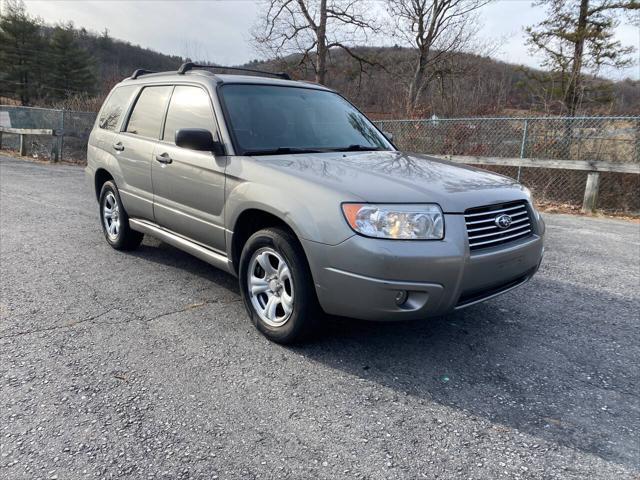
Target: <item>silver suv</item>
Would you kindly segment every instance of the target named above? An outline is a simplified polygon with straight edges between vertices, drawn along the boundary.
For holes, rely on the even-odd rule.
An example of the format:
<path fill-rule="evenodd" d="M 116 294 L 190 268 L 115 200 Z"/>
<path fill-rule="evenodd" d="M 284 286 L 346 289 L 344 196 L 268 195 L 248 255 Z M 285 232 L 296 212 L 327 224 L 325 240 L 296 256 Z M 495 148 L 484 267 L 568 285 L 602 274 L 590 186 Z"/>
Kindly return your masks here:
<path fill-rule="evenodd" d="M 543 253 L 544 222 L 533 206 L 528 190 L 510 178 L 420 155 L 401 152 L 368 119 L 338 93 L 319 85 L 289 80 L 282 74 L 257 76 L 214 74 L 211 67 L 186 63 L 176 72 L 154 73 L 139 70 L 112 90 L 101 110 L 89 140 L 87 174 L 99 202 L 100 216 L 105 238 L 112 247 L 123 250 L 136 248 L 147 233 L 239 277 L 240 291 L 251 320 L 269 339 L 284 343 L 296 341 L 311 331 L 322 313 L 372 320 L 398 320 L 424 318 L 467 307 L 522 285 L 537 272 Z"/>

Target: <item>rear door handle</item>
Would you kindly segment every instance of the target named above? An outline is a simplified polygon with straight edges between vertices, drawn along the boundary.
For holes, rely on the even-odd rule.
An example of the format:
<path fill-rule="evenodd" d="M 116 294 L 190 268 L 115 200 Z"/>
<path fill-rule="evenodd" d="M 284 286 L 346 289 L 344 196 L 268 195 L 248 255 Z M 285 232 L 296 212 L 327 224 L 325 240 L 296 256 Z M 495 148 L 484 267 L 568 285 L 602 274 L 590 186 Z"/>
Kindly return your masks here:
<path fill-rule="evenodd" d="M 113 144 L 113 149 L 117 151 L 123 151 L 124 149 L 124 145 L 120 142 Z"/>
<path fill-rule="evenodd" d="M 158 155 L 155 156 L 156 161 L 157 161 L 164 164 L 168 164 L 172 163 L 172 160 L 167 152 L 162 154 Z"/>

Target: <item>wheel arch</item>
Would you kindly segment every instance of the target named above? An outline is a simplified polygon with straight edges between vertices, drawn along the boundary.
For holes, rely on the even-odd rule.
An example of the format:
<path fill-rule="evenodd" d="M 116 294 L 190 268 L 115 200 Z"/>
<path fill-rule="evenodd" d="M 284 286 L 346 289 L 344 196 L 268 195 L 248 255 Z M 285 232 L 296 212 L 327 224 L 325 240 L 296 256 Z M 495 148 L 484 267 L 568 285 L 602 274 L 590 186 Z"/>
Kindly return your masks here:
<path fill-rule="evenodd" d="M 94 177 L 94 185 L 96 198 L 99 202 L 100 193 L 103 186 L 107 181 L 113 181 L 115 184 L 115 180 L 113 176 L 107 169 L 101 167 L 96 170 Z"/>
<path fill-rule="evenodd" d="M 290 232 L 301 245 L 300 237 L 293 226 L 280 216 L 264 208 L 256 207 L 252 207 L 244 210 L 238 215 L 234 223 L 230 244 L 230 257 L 235 272 L 239 274 L 238 270 L 241 252 L 248 239 L 256 232 L 265 228 L 274 227 L 278 227 Z"/>

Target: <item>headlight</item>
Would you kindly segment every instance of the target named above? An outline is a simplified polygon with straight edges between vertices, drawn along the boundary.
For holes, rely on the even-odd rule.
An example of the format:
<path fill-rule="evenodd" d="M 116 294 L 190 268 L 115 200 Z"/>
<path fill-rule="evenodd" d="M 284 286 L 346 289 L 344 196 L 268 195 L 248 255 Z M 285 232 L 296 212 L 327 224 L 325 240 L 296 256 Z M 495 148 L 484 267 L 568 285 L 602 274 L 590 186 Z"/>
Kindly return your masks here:
<path fill-rule="evenodd" d="M 400 205 L 394 204 L 362 204 L 346 203 L 341 206 L 346 219 L 353 230 L 365 236 L 379 238 L 416 240 L 423 239 L 442 239 L 444 235 L 444 218 L 439 205 L 431 204 Z"/>

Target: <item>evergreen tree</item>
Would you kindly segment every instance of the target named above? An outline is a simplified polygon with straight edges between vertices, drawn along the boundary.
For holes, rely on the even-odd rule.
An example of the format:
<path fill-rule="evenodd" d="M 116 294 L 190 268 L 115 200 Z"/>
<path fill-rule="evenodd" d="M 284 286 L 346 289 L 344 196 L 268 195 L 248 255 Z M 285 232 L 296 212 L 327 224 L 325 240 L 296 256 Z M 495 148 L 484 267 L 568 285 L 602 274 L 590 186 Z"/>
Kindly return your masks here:
<path fill-rule="evenodd" d="M 585 81 L 585 72 L 596 75 L 601 67 L 606 66 L 617 68 L 628 66 L 634 62 L 631 56 L 634 47 L 625 47 L 620 42 L 613 39 L 620 12 L 640 9 L 639 0 L 538 0 L 537 4 L 547 6 L 548 17 L 536 26 L 527 28 L 528 42 L 534 52 L 541 51 L 544 55 L 543 66 L 550 71 L 540 83 L 546 85 L 549 96 L 559 100 L 568 114 L 574 116 L 586 96 L 598 98 L 597 92 L 589 91 L 590 87 L 601 85 L 601 82 L 589 83 Z"/>
<path fill-rule="evenodd" d="M 93 63 L 87 51 L 78 45 L 76 34 L 72 24 L 54 27 L 48 49 L 48 86 L 56 98 L 65 98 L 78 93 L 91 93 L 95 90 L 96 80 Z"/>
<path fill-rule="evenodd" d="M 4 3 L 4 8 L 0 15 L 0 90 L 10 97 L 19 99 L 22 105 L 27 105 L 41 93 L 40 82 L 43 70 L 41 62 L 44 42 L 41 35 L 41 21 L 28 15 L 23 2 L 19 0 L 9 0 Z"/>

